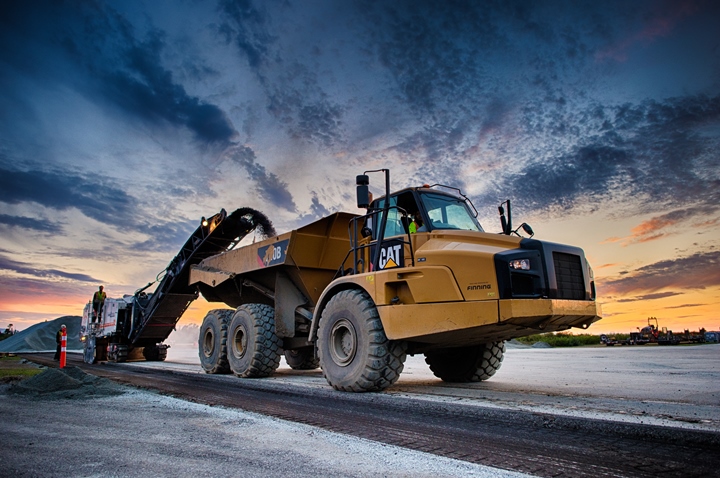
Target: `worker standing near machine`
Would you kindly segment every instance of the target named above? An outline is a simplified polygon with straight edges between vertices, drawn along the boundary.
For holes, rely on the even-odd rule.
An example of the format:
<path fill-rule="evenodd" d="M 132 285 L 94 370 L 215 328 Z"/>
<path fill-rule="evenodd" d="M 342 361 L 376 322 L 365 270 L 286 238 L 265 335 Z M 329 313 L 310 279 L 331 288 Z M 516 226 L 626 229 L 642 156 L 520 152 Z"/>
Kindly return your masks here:
<path fill-rule="evenodd" d="M 60 329 L 57 331 L 56 336 L 56 352 L 54 356 L 54 361 L 59 361 L 61 356 L 61 351 L 62 337 L 63 335 L 66 331 L 66 325 L 62 324 Z"/>
<path fill-rule="evenodd" d="M 94 293 L 93 298 L 93 315 L 92 322 L 99 321 L 100 316 L 106 297 L 106 293 L 103 291 L 104 287 L 99 285 L 99 290 Z"/>

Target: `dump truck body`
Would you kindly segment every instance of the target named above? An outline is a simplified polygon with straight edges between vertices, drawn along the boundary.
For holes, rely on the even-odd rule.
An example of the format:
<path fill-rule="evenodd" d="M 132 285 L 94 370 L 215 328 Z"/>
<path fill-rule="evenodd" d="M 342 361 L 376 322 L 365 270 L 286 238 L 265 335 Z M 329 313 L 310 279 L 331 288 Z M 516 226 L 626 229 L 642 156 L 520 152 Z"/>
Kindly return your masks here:
<path fill-rule="evenodd" d="M 209 302 L 221 302 L 233 308 L 246 304 L 263 304 L 273 307 L 276 332 L 284 341 L 284 350 L 307 347 L 312 311 L 322 293 L 336 275 L 347 254 L 350 244 L 348 236 L 348 223 L 355 215 L 347 213 L 336 213 L 293 231 L 206 259 L 190 269 L 190 284 L 194 284 Z"/>

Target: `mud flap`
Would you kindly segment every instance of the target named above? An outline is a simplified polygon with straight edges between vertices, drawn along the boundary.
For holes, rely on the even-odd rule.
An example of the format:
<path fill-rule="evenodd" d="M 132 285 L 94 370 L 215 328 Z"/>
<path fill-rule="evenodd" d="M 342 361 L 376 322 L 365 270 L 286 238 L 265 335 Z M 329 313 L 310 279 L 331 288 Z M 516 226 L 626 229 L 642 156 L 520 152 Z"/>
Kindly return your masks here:
<path fill-rule="evenodd" d="M 95 363 L 95 336 L 87 336 L 84 346 L 83 359 L 85 363 L 91 364 Z"/>

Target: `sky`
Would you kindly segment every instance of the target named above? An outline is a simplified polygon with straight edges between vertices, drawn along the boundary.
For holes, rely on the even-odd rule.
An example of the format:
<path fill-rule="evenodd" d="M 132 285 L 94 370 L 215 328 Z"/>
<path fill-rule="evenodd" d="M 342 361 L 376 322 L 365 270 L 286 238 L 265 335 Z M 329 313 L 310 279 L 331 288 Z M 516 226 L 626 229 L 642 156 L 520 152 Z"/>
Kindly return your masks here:
<path fill-rule="evenodd" d="M 13 323 L 17 329 L 64 315 L 78 315 L 101 283 L 110 297 L 121 297 L 156 279 L 204 216 L 248 206 L 264 212 L 282 233 L 335 211 L 359 212 L 354 203 L 354 176 L 370 169 L 389 168 L 393 190 L 429 182 L 459 186 L 473 201 L 486 231 L 500 232 L 497 205 L 510 198 L 515 222 L 531 223 L 537 238 L 582 247 L 594 270 L 604 318 L 589 329 L 593 333 L 634 331 L 655 316 L 662 328 L 720 330 L 720 3 L 715 1 L 532 1 L 201 0 L 45 1 L 0 1 L 0 324 Z M 199 300 L 187 311 L 180 324 L 199 323 L 207 309 L 219 306 Z M 371 176 L 374 191 L 380 191 L 384 180 Z"/>

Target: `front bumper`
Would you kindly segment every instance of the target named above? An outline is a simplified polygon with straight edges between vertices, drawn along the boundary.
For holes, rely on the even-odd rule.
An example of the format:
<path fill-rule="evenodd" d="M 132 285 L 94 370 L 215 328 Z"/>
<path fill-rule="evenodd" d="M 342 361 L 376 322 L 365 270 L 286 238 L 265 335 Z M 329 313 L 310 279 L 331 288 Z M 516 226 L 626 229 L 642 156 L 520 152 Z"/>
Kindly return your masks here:
<path fill-rule="evenodd" d="M 481 343 L 492 341 L 507 340 L 536 333 L 566 330 L 572 327 L 586 328 L 601 318 L 601 309 L 599 304 L 593 301 L 547 299 L 505 299 L 499 300 L 387 305 L 377 307 L 388 339 L 394 340 L 400 339 L 428 343 L 455 345 Z"/>

